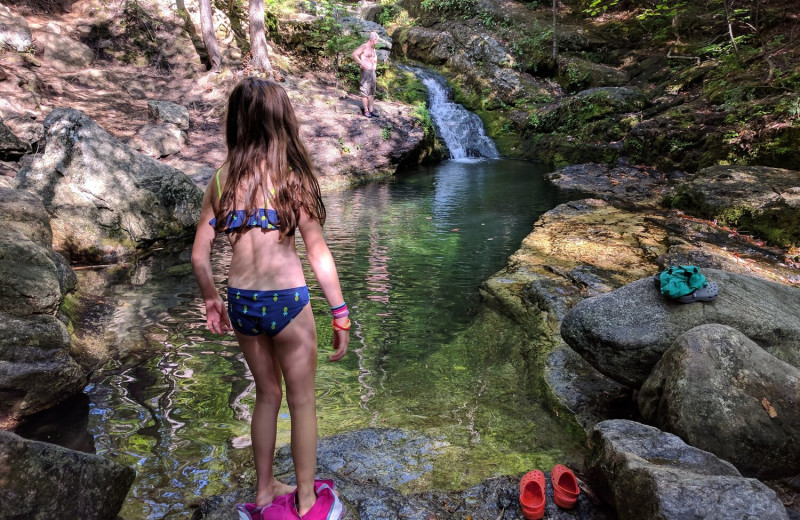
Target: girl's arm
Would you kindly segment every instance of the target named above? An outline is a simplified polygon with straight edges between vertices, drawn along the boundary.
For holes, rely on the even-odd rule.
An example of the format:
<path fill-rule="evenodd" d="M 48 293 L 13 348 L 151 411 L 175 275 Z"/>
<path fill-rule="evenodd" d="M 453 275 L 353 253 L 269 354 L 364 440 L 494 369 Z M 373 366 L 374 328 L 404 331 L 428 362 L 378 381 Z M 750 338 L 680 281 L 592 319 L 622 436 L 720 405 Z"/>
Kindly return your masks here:
<path fill-rule="evenodd" d="M 331 307 L 338 306 L 344 302 L 337 271 L 333 258 L 323 236 L 322 228 L 318 220 L 309 218 L 305 212 L 301 212 L 298 224 L 306 249 L 309 262 L 325 297 Z M 334 328 L 334 342 L 333 347 L 335 351 L 330 357 L 330 361 L 337 361 L 343 358 L 347 351 L 349 343 L 349 331 Z M 334 322 L 341 327 L 346 327 L 349 320 L 345 317 L 335 319 Z"/>
<path fill-rule="evenodd" d="M 229 318 L 223 301 L 216 288 L 213 278 L 211 263 L 211 250 L 216 237 L 216 230 L 208 223 L 214 216 L 214 211 L 212 199 L 215 188 L 213 177 L 207 188 L 204 197 L 199 221 L 192 250 L 191 260 L 194 272 L 205 303 L 207 328 L 215 333 L 221 334 L 231 329 Z"/>

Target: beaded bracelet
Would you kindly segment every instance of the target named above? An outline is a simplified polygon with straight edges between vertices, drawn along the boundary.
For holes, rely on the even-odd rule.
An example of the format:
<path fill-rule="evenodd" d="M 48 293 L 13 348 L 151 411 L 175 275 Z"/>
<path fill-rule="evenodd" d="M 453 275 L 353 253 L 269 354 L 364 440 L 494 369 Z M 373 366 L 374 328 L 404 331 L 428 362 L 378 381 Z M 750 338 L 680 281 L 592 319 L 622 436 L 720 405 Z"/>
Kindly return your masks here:
<path fill-rule="evenodd" d="M 335 319 L 339 318 L 343 318 L 349 316 L 349 311 L 346 303 L 343 302 L 342 304 L 336 307 L 332 307 L 331 310 L 332 314 Z"/>
<path fill-rule="evenodd" d="M 344 326 L 338 325 L 334 320 L 332 323 L 332 327 L 334 330 L 349 331 L 351 327 L 351 320 L 350 322 L 349 318 Z"/>

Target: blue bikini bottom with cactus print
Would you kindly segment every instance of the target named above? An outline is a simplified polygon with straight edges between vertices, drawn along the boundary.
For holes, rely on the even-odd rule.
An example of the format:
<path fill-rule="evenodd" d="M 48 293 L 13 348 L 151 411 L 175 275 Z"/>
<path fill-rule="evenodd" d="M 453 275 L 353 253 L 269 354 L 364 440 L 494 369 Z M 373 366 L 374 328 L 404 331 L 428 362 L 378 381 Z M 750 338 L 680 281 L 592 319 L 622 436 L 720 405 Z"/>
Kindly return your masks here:
<path fill-rule="evenodd" d="M 298 315 L 309 302 L 309 292 L 307 286 L 288 289 L 259 291 L 228 288 L 228 311 L 231 323 L 235 330 L 243 334 L 253 336 L 263 333 L 273 337 L 280 332 Z"/>

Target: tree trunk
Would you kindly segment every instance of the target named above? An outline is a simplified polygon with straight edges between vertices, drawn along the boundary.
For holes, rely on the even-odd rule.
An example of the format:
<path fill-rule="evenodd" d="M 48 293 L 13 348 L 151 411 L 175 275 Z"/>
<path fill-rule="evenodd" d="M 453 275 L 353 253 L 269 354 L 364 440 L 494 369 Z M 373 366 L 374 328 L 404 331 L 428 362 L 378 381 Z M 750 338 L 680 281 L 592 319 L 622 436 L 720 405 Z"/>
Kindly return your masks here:
<path fill-rule="evenodd" d="M 557 59 L 557 6 L 558 0 L 553 0 L 553 32 L 552 36 L 553 40 L 553 45 L 552 58 L 556 63 Z"/>
<path fill-rule="evenodd" d="M 210 64 L 210 70 L 215 71 L 220 70 L 222 61 L 218 45 L 216 38 L 212 15 L 211 0 L 199 0 L 201 23 L 201 29 L 203 42 L 207 52 Z"/>
<path fill-rule="evenodd" d="M 737 60 L 740 65 L 742 64 L 742 60 L 739 51 L 738 46 L 735 40 L 732 24 L 732 19 L 728 0 L 723 0 L 724 7 L 729 36 L 736 56 Z"/>
<path fill-rule="evenodd" d="M 251 58 L 250 65 L 256 70 L 269 73 L 272 72 L 272 67 L 268 56 L 265 29 L 264 4 L 264 0 L 249 0 L 249 26 Z"/>

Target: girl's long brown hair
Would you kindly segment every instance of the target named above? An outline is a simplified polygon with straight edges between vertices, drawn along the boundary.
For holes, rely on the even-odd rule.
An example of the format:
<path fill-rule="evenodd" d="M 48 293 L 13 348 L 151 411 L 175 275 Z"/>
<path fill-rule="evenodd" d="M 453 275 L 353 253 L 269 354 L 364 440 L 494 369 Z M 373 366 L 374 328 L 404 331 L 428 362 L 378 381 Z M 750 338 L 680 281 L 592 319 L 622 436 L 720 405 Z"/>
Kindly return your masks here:
<path fill-rule="evenodd" d="M 326 214 L 319 186 L 306 149 L 299 137 L 299 127 L 294 110 L 284 89 L 276 83 L 256 78 L 248 78 L 241 81 L 234 89 L 229 99 L 225 130 L 227 153 L 228 174 L 216 212 L 216 231 L 223 231 L 229 212 L 236 210 L 238 186 L 244 186 L 244 208 L 248 216 L 253 215 L 263 206 L 268 189 L 267 178 L 271 180 L 276 193 L 270 199 L 278 215 L 281 238 L 294 235 L 301 211 L 324 225 Z M 248 228 L 236 229 L 237 234 L 245 232 Z"/>

